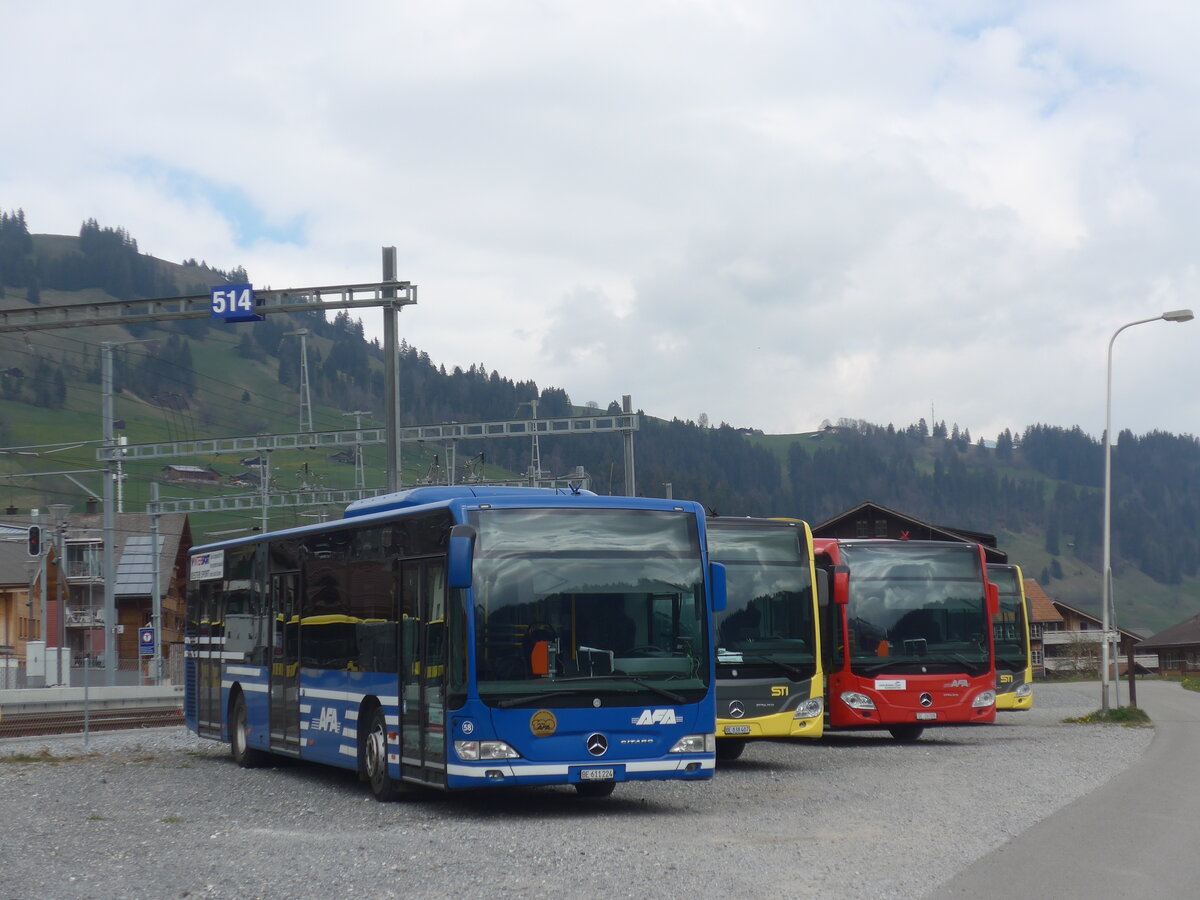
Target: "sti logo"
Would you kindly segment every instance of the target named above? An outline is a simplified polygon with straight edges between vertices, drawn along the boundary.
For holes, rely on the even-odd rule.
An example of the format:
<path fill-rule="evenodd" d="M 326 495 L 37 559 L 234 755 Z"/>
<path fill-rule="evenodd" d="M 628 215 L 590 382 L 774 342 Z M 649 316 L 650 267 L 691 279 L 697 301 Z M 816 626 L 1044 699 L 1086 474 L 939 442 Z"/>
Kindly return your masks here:
<path fill-rule="evenodd" d="M 787 697 L 789 693 L 789 687 L 785 685 L 783 686 L 771 686 L 770 691 L 772 697 Z"/>
<path fill-rule="evenodd" d="M 335 734 L 341 734 L 341 729 L 336 708 L 322 707 L 319 720 L 314 727 L 315 730 L 331 732 Z"/>
<path fill-rule="evenodd" d="M 658 724 L 668 725 L 681 724 L 682 719 L 677 717 L 673 709 L 645 709 L 639 717 L 631 720 L 634 725 L 641 726 L 657 725 Z"/>

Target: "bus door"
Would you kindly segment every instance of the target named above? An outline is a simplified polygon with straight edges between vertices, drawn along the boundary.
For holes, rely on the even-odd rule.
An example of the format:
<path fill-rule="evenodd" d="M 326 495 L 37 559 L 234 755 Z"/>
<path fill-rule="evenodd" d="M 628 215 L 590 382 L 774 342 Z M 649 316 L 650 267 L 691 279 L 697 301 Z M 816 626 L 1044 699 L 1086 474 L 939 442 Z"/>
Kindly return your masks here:
<path fill-rule="evenodd" d="M 299 734 L 300 728 L 299 691 L 299 572 L 285 572 L 271 575 L 271 605 L 274 615 L 270 688 L 270 746 L 273 751 L 298 754 L 300 746 Z"/>
<path fill-rule="evenodd" d="M 403 560 L 400 570 L 400 597 L 402 629 L 400 671 L 401 766 L 404 779 L 440 786 L 445 786 L 446 737 L 445 733 L 446 631 L 446 594 L 445 557 L 424 559 Z"/>

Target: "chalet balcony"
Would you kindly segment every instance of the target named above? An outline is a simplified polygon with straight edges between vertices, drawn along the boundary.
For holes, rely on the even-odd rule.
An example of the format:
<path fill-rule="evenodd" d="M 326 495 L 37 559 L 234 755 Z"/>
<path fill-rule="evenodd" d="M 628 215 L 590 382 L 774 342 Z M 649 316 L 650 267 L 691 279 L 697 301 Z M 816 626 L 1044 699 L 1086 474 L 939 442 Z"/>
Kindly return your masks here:
<path fill-rule="evenodd" d="M 1057 631 L 1044 631 L 1041 639 L 1044 646 L 1076 644 L 1098 644 L 1102 642 L 1104 633 L 1098 629 L 1087 629 L 1089 630 Z M 1115 641 L 1117 637 L 1117 632 L 1109 631 L 1110 641 Z"/>
<path fill-rule="evenodd" d="M 65 573 L 67 581 L 72 584 L 103 584 L 104 580 L 102 571 L 97 567 L 68 563 Z"/>
<path fill-rule="evenodd" d="M 79 628 L 104 628 L 104 623 L 103 609 L 80 607 L 67 607 L 66 627 Z"/>

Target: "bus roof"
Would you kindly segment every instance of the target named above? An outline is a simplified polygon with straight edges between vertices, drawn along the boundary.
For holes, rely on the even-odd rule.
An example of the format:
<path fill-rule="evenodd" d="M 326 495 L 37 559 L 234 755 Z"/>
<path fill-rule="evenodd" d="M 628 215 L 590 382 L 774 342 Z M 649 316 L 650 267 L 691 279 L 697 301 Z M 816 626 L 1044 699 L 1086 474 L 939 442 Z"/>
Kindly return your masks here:
<path fill-rule="evenodd" d="M 590 491 L 572 491 L 548 488 L 474 487 L 465 485 L 416 488 L 355 502 L 348 507 L 342 519 L 310 524 L 271 532 L 249 535 L 191 547 L 189 553 L 199 553 L 283 537 L 296 537 L 348 528 L 372 520 L 385 521 L 397 513 L 420 509 L 447 509 L 458 519 L 462 508 L 487 504 L 499 507 L 544 506 L 587 506 L 593 508 L 613 508 L 657 510 L 685 510 L 703 520 L 703 509 L 697 502 L 669 499 L 598 495 Z"/>
<path fill-rule="evenodd" d="M 590 490 L 565 490 L 553 488 L 488 486 L 455 485 L 451 486 L 428 486 L 390 493 L 355 501 L 347 506 L 343 518 L 349 518 L 392 510 L 398 510 L 456 499 L 484 498 L 503 499 L 526 497 L 544 497 L 549 494 L 587 496 L 597 496 Z"/>

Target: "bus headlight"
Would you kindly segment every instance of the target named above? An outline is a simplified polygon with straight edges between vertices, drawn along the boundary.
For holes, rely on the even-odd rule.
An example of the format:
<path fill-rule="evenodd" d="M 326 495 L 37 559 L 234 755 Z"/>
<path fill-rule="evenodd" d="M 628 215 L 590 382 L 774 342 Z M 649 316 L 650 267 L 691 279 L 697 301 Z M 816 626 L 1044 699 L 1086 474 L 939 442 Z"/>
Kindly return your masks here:
<path fill-rule="evenodd" d="M 848 706 L 853 709 L 864 710 L 874 710 L 876 707 L 872 699 L 868 696 L 862 693 L 853 691 L 845 691 L 840 696 L 842 701 Z"/>
<path fill-rule="evenodd" d="M 714 753 L 716 744 L 715 739 L 715 734 L 697 734 L 695 735 L 687 735 L 680 739 L 670 748 L 669 753 Z"/>
<path fill-rule="evenodd" d="M 794 719 L 816 718 L 822 716 L 823 712 L 823 698 L 818 697 L 806 700 L 799 704 L 794 715 Z"/>
<path fill-rule="evenodd" d="M 1015 697 L 1020 698 L 1028 697 L 1032 695 L 1032 684 L 1027 682 L 1017 687 L 1014 693 Z"/>
<path fill-rule="evenodd" d="M 510 745 L 502 741 L 454 741 L 454 748 L 459 758 L 465 761 L 470 761 L 519 758 L 519 754 Z"/>
<path fill-rule="evenodd" d="M 987 690 L 976 696 L 972 703 L 972 708 L 981 708 L 995 705 L 996 697 L 994 690 Z"/>

